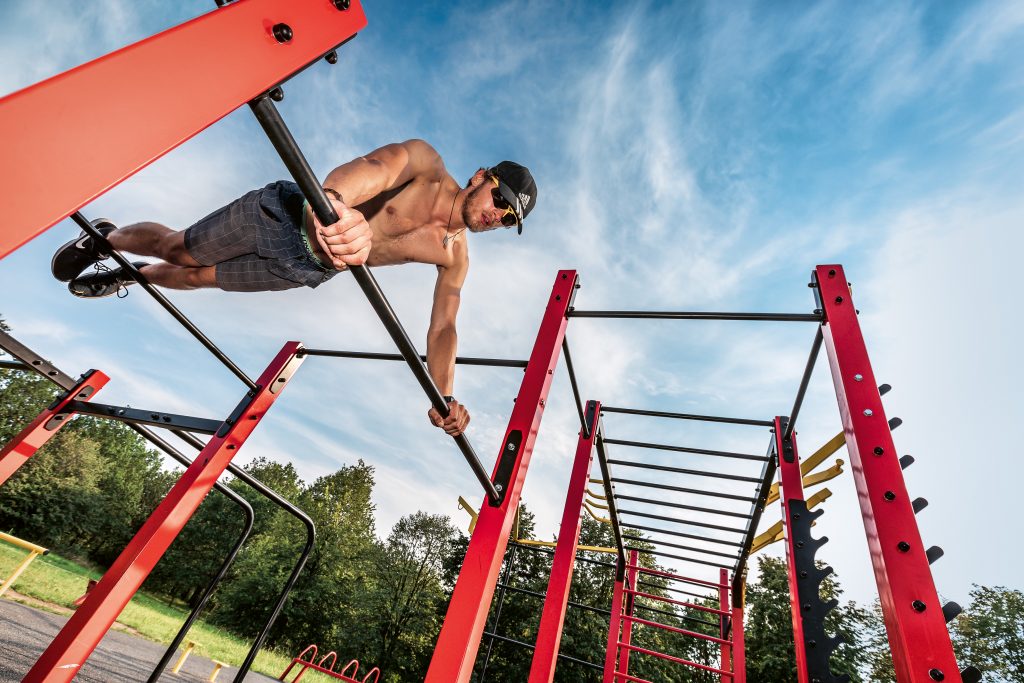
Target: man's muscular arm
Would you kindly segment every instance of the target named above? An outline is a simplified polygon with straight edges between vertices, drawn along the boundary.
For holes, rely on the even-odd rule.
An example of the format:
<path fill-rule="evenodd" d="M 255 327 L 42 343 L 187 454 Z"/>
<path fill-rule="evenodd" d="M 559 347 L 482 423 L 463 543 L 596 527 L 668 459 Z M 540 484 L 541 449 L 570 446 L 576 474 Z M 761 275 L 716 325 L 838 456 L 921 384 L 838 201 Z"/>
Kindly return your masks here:
<path fill-rule="evenodd" d="M 454 262 L 451 267 L 439 267 L 434 293 L 433 304 L 427 338 L 427 369 L 443 395 L 451 395 L 453 391 L 457 342 L 456 319 L 461 297 L 461 292 L 468 270 L 468 255 L 466 242 L 460 239 L 453 244 Z M 455 401 L 449 404 L 449 417 L 443 418 L 432 407 L 428 413 L 431 422 L 453 436 L 461 434 L 469 423 L 470 417 L 463 405 Z"/>
<path fill-rule="evenodd" d="M 401 186 L 418 178 L 428 178 L 432 180 L 444 174 L 443 162 L 436 150 L 423 140 L 414 139 L 403 142 L 386 145 L 336 168 L 327 177 L 324 184 L 325 189 L 332 189 L 340 193 L 343 202 L 349 206 L 356 206 L 384 192 Z"/>

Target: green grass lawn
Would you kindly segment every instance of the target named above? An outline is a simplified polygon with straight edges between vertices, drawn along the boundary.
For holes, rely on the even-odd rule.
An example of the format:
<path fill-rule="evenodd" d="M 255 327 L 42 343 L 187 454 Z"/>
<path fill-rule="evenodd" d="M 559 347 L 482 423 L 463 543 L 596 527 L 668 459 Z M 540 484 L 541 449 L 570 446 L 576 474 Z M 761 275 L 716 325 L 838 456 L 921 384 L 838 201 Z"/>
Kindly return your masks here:
<path fill-rule="evenodd" d="M 52 553 L 44 556 L 37 557 L 11 588 L 27 596 L 73 609 L 73 601 L 84 594 L 88 579 L 99 579 L 101 574 Z M 169 644 L 187 616 L 187 612 L 139 592 L 131 601 L 118 618 L 119 622 L 138 631 L 142 636 L 157 642 Z M 196 654 L 237 666 L 243 661 L 251 644 L 223 630 L 207 624 L 200 619 L 191 628 L 187 638 L 197 642 Z M 285 655 L 263 648 L 256 659 L 252 670 L 277 678 L 297 653 Z M 0 583 L 5 581 L 26 556 L 27 551 L 0 541 Z M 316 672 L 308 672 L 303 681 L 321 681 L 334 680 Z M 298 670 L 293 670 L 290 679 Z M 10 597 L 10 591 L 4 597 Z"/>

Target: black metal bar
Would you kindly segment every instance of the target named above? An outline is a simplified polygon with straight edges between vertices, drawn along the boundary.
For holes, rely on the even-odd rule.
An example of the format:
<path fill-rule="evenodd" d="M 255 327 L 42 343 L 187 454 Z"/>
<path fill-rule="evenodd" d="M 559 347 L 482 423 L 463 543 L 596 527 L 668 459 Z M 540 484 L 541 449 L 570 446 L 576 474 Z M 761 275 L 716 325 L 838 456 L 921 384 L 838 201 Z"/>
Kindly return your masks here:
<path fill-rule="evenodd" d="M 498 582 L 497 585 L 509 591 L 539 598 L 540 599 L 546 599 L 546 594 L 517 587 Z M 611 611 L 591 606 L 569 600 L 567 605 L 577 608 L 594 612 L 606 616 L 611 614 Z"/>
<path fill-rule="evenodd" d="M 703 600 L 717 600 L 716 596 L 711 596 L 699 594 L 693 592 L 678 588 L 666 586 L 660 586 L 643 581 L 638 580 L 638 586 L 650 589 L 657 589 L 680 594 Z"/>
<path fill-rule="evenodd" d="M 623 509 L 620 508 L 619 513 L 622 514 L 672 522 L 685 525 L 712 529 L 742 534 L 746 534 L 746 529 L 742 529 L 683 519 Z"/>
<path fill-rule="evenodd" d="M 643 448 L 696 454 L 755 461 L 760 462 L 764 462 L 766 458 L 761 456 L 724 451 L 658 444 L 607 438 L 607 443 Z"/>
<path fill-rule="evenodd" d="M 525 544 L 512 540 L 514 541 L 509 541 L 518 547 L 547 554 L 554 554 L 554 550 L 551 548 Z M 575 561 L 583 563 L 612 568 L 616 567 L 615 563 L 600 561 L 578 556 Z"/>
<path fill-rule="evenodd" d="M 659 411 L 602 406 L 602 412 L 627 414 L 668 418 L 699 421 L 767 427 L 773 427 L 773 421 L 738 418 L 734 418 L 689 414 Z"/>
<path fill-rule="evenodd" d="M 489 632 L 484 632 L 482 635 L 486 637 L 531 649 L 535 649 L 535 645 L 510 638 Z M 599 671 L 605 670 L 603 666 L 584 661 L 564 654 L 559 653 L 556 657 L 570 662 L 586 666 Z"/>
<path fill-rule="evenodd" d="M 616 494 L 617 499 L 646 503 L 654 505 L 658 505 L 694 511 L 733 517 L 744 519 L 750 519 L 750 515 L 745 513 L 740 513 L 711 508 L 681 504 L 665 501 L 648 499 L 640 497 Z"/>
<path fill-rule="evenodd" d="M 111 256 L 121 267 L 131 274 L 143 289 L 214 356 L 244 383 L 249 390 L 255 392 L 258 388 L 256 384 L 193 323 L 140 273 L 131 262 L 116 250 L 111 250 Z M 75 223 L 100 244 L 106 243 L 106 238 L 79 212 L 75 212 L 71 216 Z"/>
<path fill-rule="evenodd" d="M 754 502 L 755 498 L 748 496 L 743 496 L 713 491 L 701 490 L 642 481 L 625 479 L 613 478 L 611 481 L 615 483 L 619 483 L 679 492 L 740 501 L 745 502 Z"/>
<path fill-rule="evenodd" d="M 668 616 L 713 627 L 717 629 L 719 627 L 719 623 L 670 611 L 648 606 L 635 602 L 633 607 Z M 637 600 L 643 599 L 638 596 Z"/>
<path fill-rule="evenodd" d="M 784 440 L 791 439 L 801 407 L 823 342 L 823 336 L 822 327 L 818 325 L 812 346 L 801 380 L 791 413 L 783 437 Z"/>
<path fill-rule="evenodd" d="M 645 531 L 661 533 L 669 535 L 697 540 L 705 542 L 737 547 L 741 547 L 740 543 L 691 534 L 631 524 L 622 523 L 621 526 L 628 528 Z"/>
<path fill-rule="evenodd" d="M 8 333 L 0 329 L 0 348 L 25 365 L 27 369 L 31 370 L 49 380 L 66 391 L 74 387 L 79 382 L 65 373 L 24 345 Z"/>
<path fill-rule="evenodd" d="M 630 467 L 655 470 L 687 475 L 713 478 L 752 483 L 760 483 L 760 478 L 749 477 L 716 472 L 712 472 L 644 463 L 612 459 L 607 462 L 614 464 Z"/>
<path fill-rule="evenodd" d="M 404 361 L 404 357 L 400 354 L 346 351 L 321 349 L 304 349 L 296 356 L 313 356 L 347 358 L 369 360 Z M 457 357 L 454 363 L 462 365 L 521 368 L 526 368 L 529 361 L 470 357 Z M 421 361 L 426 361 L 426 355 L 418 355 Z"/>
<path fill-rule="evenodd" d="M 693 551 L 729 559 L 737 559 L 737 553 L 724 553 L 695 547 L 686 545 L 672 543 L 665 541 L 657 540 L 641 536 L 635 536 L 628 534 L 624 534 L 623 538 L 629 540 L 638 541 L 657 545 L 658 546 L 667 546 L 680 549 Z"/>
<path fill-rule="evenodd" d="M 11 370 L 26 371 L 30 371 L 33 369 L 25 364 L 18 361 L 12 361 L 0 359 L 0 368 Z"/>
<path fill-rule="evenodd" d="M 771 486 L 775 478 L 777 467 L 777 461 L 775 455 L 774 436 L 767 451 L 769 458 L 763 468 L 761 482 L 751 508 L 751 520 L 733 571 L 732 593 L 734 606 L 742 606 L 738 600 L 742 598 L 742 589 L 746 567 L 752 545 L 764 510 Z"/>
<path fill-rule="evenodd" d="M 687 562 L 691 562 L 718 568 L 727 569 L 731 569 L 733 565 L 726 565 L 716 562 L 681 556 L 653 550 L 645 550 L 629 547 L 631 548 L 627 548 L 631 550 L 635 549 L 641 552 L 651 555 L 675 559 Z"/>
<path fill-rule="evenodd" d="M 126 407 L 103 404 L 90 401 L 73 400 L 68 403 L 66 412 L 71 412 L 116 420 L 129 423 L 171 428 L 210 435 L 214 435 L 223 424 L 223 420 L 217 420 L 137 409 Z"/>
<path fill-rule="evenodd" d="M 597 437 L 595 441 L 596 449 L 604 487 L 609 516 L 618 555 L 617 573 L 622 574 L 628 564 L 625 553 L 612 483 L 609 461 L 605 449 L 603 433 L 603 424 L 599 419 Z M 616 578 L 621 581 L 624 577 L 620 575 Z"/>
<path fill-rule="evenodd" d="M 584 414 L 584 410 L 572 361 L 567 336 L 563 336 L 562 348 L 568 374 L 581 425 L 582 434 L 585 439 L 589 439 L 590 434 Z"/>
<path fill-rule="evenodd" d="M 775 313 L 740 313 L 718 312 L 669 312 L 647 311 L 603 311 L 597 310 L 591 311 L 569 310 L 568 317 L 593 318 L 659 319 L 719 320 L 752 321 L 797 322 L 821 322 L 825 317 L 819 313 L 803 314 Z"/>
<path fill-rule="evenodd" d="M 278 111 L 268 96 L 262 96 L 249 103 L 252 111 L 322 224 L 331 225 L 340 219 Z M 434 408 L 443 416 L 448 416 L 448 408 L 440 392 L 369 268 L 362 266 L 350 266 L 349 269 L 386 329 Z M 500 499 L 498 492 L 465 434 L 453 438 L 485 491 L 491 503 L 496 504 Z"/>

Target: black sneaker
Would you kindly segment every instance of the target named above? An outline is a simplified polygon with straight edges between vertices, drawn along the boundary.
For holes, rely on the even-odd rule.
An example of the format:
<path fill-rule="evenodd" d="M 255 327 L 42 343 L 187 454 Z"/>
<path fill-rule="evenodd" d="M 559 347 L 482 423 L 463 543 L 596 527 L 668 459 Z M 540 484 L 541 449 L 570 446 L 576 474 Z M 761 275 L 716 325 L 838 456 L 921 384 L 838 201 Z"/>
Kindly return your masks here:
<path fill-rule="evenodd" d="M 83 231 L 79 237 L 66 243 L 55 252 L 51 262 L 51 272 L 57 280 L 64 282 L 72 281 L 89 266 L 109 256 L 110 246 L 104 239 L 102 244 L 97 244 L 94 239 Z M 91 221 L 92 225 L 105 236 L 117 227 L 108 219 L 101 218 Z"/>
<path fill-rule="evenodd" d="M 122 267 L 111 269 L 97 262 L 97 268 L 95 272 L 84 274 L 72 280 L 68 285 L 69 291 L 76 296 L 83 298 L 103 298 L 117 293 L 120 298 L 127 294 L 127 286 L 136 282 L 132 274 L 128 272 Z M 145 262 L 134 262 L 135 269 L 139 269 L 149 264 Z M 120 294 L 121 289 L 125 291 L 124 295 Z"/>

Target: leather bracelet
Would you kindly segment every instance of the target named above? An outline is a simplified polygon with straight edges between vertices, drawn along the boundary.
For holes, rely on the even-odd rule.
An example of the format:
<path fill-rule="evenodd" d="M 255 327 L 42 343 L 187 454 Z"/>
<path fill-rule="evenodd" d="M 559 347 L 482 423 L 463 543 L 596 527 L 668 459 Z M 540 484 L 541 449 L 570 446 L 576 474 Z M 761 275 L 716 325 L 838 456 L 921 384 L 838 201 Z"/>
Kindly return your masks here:
<path fill-rule="evenodd" d="M 444 395 L 443 398 L 446 404 L 449 403 L 456 402 L 456 400 L 454 396 L 448 395 Z"/>

